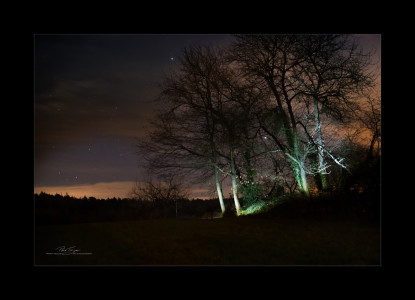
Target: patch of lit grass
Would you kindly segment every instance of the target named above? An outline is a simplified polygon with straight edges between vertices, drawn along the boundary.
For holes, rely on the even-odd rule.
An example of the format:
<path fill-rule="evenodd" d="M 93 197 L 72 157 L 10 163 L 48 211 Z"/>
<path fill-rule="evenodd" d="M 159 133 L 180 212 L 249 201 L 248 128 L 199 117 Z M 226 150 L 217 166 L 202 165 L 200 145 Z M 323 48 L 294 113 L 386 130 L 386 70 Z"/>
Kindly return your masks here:
<path fill-rule="evenodd" d="M 280 202 L 278 198 L 276 198 L 271 200 L 267 201 L 260 200 L 246 207 L 241 210 L 241 215 L 252 215 L 265 213 L 273 208 Z"/>

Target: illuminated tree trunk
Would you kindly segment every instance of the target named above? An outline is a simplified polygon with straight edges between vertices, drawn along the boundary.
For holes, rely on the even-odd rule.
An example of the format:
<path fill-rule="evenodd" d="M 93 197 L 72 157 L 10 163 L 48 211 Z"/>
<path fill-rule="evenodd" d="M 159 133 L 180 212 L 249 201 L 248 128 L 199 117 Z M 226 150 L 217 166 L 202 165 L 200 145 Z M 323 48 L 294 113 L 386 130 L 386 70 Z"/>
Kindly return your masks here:
<path fill-rule="evenodd" d="M 309 191 L 304 162 L 304 156 L 300 154 L 299 140 L 297 130 L 296 131 L 294 120 L 293 122 L 293 127 L 289 133 L 291 140 L 290 146 L 293 150 L 293 155 L 290 157 L 294 172 L 295 176 L 297 182 L 301 192 L 303 192 L 309 198 Z"/>
<path fill-rule="evenodd" d="M 287 155 L 290 157 L 291 164 L 294 174 L 295 179 L 297 182 L 300 192 L 304 193 L 308 198 L 310 196 L 309 191 L 305 168 L 304 167 L 304 162 L 302 162 L 296 154 L 297 158 L 295 158 L 291 155 Z"/>
<path fill-rule="evenodd" d="M 219 176 L 217 168 L 215 166 L 214 170 L 215 174 L 215 179 L 218 196 L 222 213 L 223 214 L 225 213 L 226 209 L 223 199 L 223 195 L 219 179 Z"/>
<path fill-rule="evenodd" d="M 302 190 L 307 197 L 311 196 L 310 195 L 307 181 L 306 172 L 303 165 L 300 165 L 299 170 L 300 168 L 300 178 L 302 185 Z"/>
<path fill-rule="evenodd" d="M 319 114 L 318 102 L 317 98 L 314 98 L 314 107 L 315 119 L 317 135 L 317 149 L 318 155 L 319 173 L 321 184 L 323 190 L 327 189 L 327 180 L 325 172 L 325 165 L 323 153 L 323 143 L 321 129 L 321 124 Z"/>
<path fill-rule="evenodd" d="M 230 155 L 231 173 L 232 188 L 234 200 L 234 202 L 236 210 L 238 217 L 240 214 L 240 205 L 238 197 L 238 191 L 236 177 L 236 171 L 234 159 L 233 154 L 233 150 L 232 148 Z"/>

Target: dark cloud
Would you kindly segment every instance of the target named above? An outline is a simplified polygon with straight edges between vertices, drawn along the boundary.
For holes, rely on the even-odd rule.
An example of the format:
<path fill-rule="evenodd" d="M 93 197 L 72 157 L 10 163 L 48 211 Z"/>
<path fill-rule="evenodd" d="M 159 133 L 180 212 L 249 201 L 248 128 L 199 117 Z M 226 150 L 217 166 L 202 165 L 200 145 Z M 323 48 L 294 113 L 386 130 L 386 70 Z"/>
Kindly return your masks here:
<path fill-rule="evenodd" d="M 104 135 L 100 136 L 93 136 L 73 142 L 61 143 L 44 147 L 40 146 L 36 149 L 43 153 L 44 157 L 39 157 L 35 162 L 35 185 L 40 186 L 46 186 L 82 184 L 90 184 L 98 182 L 115 181 L 126 181 L 137 180 L 139 172 L 139 167 L 134 147 L 134 142 L 133 138 L 111 135 Z"/>
<path fill-rule="evenodd" d="M 112 81 L 123 80 L 123 76 L 138 73 L 147 76 L 152 76 L 170 63 L 170 58 L 179 55 L 182 48 L 191 44 L 206 43 L 225 43 L 230 41 L 231 37 L 227 35 L 37 35 L 35 39 L 36 91 L 41 92 L 51 88 L 64 79 L 81 80 L 99 79 L 107 82 Z"/>
<path fill-rule="evenodd" d="M 160 81 L 160 75 L 174 64 L 169 58 L 178 54 L 183 46 L 203 40 L 203 36 L 171 35 L 40 35 L 35 38 L 35 95 L 36 137 L 38 142 L 50 141 L 62 138 L 66 139 L 99 131 L 105 132 L 110 129 L 115 132 L 119 128 L 126 129 L 124 123 L 140 125 L 135 121 L 145 119 L 145 116 L 152 113 L 153 109 L 151 102 L 158 94 L 157 85 Z M 205 40 L 228 40 L 229 36 L 206 36 Z M 128 128 L 128 134 L 133 133 L 133 128 Z"/>

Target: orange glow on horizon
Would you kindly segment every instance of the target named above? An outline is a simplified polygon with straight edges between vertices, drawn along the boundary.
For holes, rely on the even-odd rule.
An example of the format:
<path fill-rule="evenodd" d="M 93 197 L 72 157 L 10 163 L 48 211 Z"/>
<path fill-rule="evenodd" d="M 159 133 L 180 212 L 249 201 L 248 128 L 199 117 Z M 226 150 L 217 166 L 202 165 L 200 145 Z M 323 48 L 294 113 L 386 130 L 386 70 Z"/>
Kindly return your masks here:
<path fill-rule="evenodd" d="M 133 181 L 120 181 L 118 182 L 101 182 L 93 184 L 87 184 L 67 186 L 40 186 L 34 187 L 34 193 L 38 194 L 42 192 L 53 195 L 57 194 L 64 195 L 68 194 L 70 196 L 78 198 L 88 197 L 94 197 L 98 199 L 117 198 L 131 198 L 131 192 L 137 183 Z M 213 198 L 208 189 L 191 189 L 189 197 L 191 199 L 209 199 Z"/>

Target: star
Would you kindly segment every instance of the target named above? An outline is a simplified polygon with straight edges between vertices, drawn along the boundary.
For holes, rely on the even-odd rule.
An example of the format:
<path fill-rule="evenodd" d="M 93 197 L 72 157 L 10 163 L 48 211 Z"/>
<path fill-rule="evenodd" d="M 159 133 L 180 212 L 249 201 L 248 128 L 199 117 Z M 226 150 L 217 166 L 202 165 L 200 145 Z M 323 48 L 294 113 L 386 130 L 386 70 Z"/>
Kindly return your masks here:
<path fill-rule="evenodd" d="M 174 59 L 174 57 L 170 57 L 170 60 L 173 61 Z"/>

